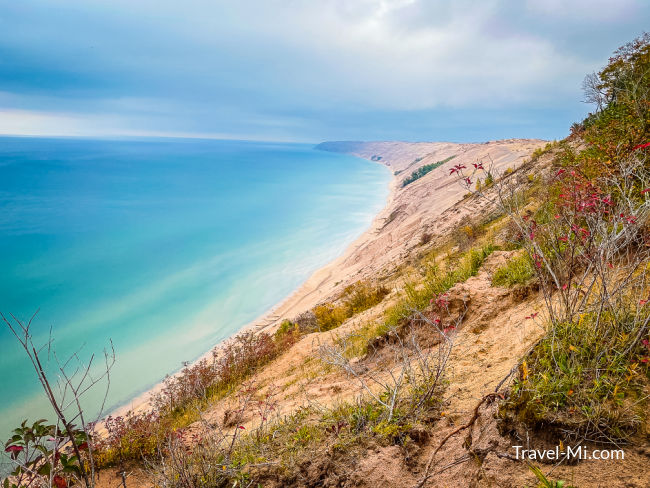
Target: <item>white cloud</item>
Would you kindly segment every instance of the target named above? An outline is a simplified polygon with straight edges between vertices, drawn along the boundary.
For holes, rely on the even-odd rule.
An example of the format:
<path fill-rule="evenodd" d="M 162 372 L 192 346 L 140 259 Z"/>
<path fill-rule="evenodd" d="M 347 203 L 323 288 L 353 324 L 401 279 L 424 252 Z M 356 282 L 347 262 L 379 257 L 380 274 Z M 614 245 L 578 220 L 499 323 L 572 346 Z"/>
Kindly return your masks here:
<path fill-rule="evenodd" d="M 582 76 L 600 67 L 612 50 L 633 35 L 621 22 L 637 22 L 648 9 L 640 0 L 511 1 L 503 0 L 325 0 L 318 2 L 283 0 L 187 0 L 183 2 L 156 0 L 106 0 L 89 3 L 81 0 L 43 0 L 44 8 L 22 11 L 21 22 L 5 23 L 7 39 L 18 39 L 12 47 L 21 46 L 14 59 L 29 60 L 39 76 L 30 77 L 17 70 L 28 89 L 10 88 L 28 99 L 28 103 L 0 104 L 6 112 L 0 121 L 0 131 L 37 133 L 44 128 L 62 128 L 71 133 L 87 135 L 117 131 L 190 132 L 197 131 L 246 137 L 278 137 L 279 130 L 300 130 L 300 123 L 328 116 L 330 121 L 356 113 L 417 112 L 441 109 L 483 110 L 561 107 L 579 101 Z M 51 74 L 53 89 L 30 80 L 47 80 Z M 51 23 L 50 16 L 58 10 L 63 23 Z M 38 100 L 46 94 L 61 100 Z"/>
<path fill-rule="evenodd" d="M 51 113 L 25 110 L 9 109 L 2 109 L 0 112 L 0 134 L 21 135 L 97 135 L 97 129 L 92 127 L 94 122 L 102 122 L 101 120 L 89 121 L 69 114 L 59 113 Z"/>
<path fill-rule="evenodd" d="M 155 126 L 160 124 L 160 120 L 139 120 L 139 127 L 134 126 L 132 118 L 113 114 L 96 113 L 92 114 L 80 113 L 45 112 L 41 111 L 8 109 L 0 109 L 0 135 L 20 136 L 113 137 L 123 136 L 128 137 L 166 137 L 212 139 L 230 139 L 264 141 L 292 141 L 296 138 L 271 136 L 261 133 L 231 132 L 212 132 L 146 129 Z"/>
<path fill-rule="evenodd" d="M 521 31 L 489 31 L 492 21 L 501 14 L 494 1 L 478 4 L 471 8 L 451 8 L 441 4 L 438 9 L 424 9 L 416 2 L 379 2 L 365 2 L 367 9 L 342 7 L 340 2 L 329 3 L 330 8 L 316 8 L 313 3 L 301 9 L 283 11 L 283 20 L 292 27 L 281 32 L 272 22 L 255 25 L 255 30 L 280 43 L 289 58 L 284 60 L 286 81 L 300 92 L 316 92 L 329 101 L 362 105 L 373 109 L 406 110 L 428 109 L 442 106 L 463 107 L 477 106 L 490 107 L 506 103 L 510 104 L 559 95 L 558 89 L 574 91 L 576 87 L 560 81 L 579 80 L 592 66 L 556 49 L 551 40 L 533 36 Z M 407 24 L 394 20 L 407 18 L 409 8 L 431 18 L 431 26 L 423 27 L 424 21 L 418 18 L 418 28 L 409 29 Z M 447 20 L 440 25 L 437 21 L 438 11 Z M 311 57 L 311 61 L 302 65 L 294 61 Z"/>

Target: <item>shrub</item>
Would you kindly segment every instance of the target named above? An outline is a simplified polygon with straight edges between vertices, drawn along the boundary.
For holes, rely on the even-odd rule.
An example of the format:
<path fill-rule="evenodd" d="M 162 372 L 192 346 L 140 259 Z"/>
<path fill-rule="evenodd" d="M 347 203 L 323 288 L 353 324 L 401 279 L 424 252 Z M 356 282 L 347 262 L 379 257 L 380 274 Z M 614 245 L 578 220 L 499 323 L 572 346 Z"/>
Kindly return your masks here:
<path fill-rule="evenodd" d="M 602 161 L 613 160 L 623 154 L 633 151 L 635 147 L 648 142 L 648 124 L 650 117 L 650 33 L 646 33 L 618 49 L 610 59 L 608 64 L 598 74 L 588 75 L 583 86 L 585 90 L 586 99 L 597 104 L 598 111 L 585 119 L 583 137 L 591 145 L 589 153 Z"/>
<path fill-rule="evenodd" d="M 318 325 L 319 331 L 327 331 L 338 327 L 348 318 L 347 311 L 343 306 L 337 306 L 330 302 L 328 302 L 314 307 L 313 312 L 316 318 Z"/>
<path fill-rule="evenodd" d="M 94 479 L 94 472 L 89 468 L 94 459 L 89 449 L 89 437 L 85 431 L 74 426 L 68 431 L 60 429 L 58 425 L 46 425 L 44 420 L 38 420 L 30 426 L 24 420 L 19 428 L 13 429 L 13 434 L 4 446 L 4 451 L 9 455 L 13 469 L 10 474 L 11 478 L 5 478 L 2 487 L 7 488 L 19 488 L 33 486 L 46 486 L 65 487 L 70 485 L 85 486 L 92 486 Z"/>
<path fill-rule="evenodd" d="M 172 429 L 172 418 L 161 418 L 156 411 L 138 413 L 130 412 L 123 416 L 108 416 L 104 422 L 105 435 L 97 436 L 94 445 L 98 466 L 105 466 L 114 465 L 123 466 L 128 460 L 150 458 L 156 454 L 159 447 Z"/>
<path fill-rule="evenodd" d="M 298 324 L 287 319 L 284 319 L 279 327 L 275 332 L 274 337 L 275 340 L 282 340 L 289 336 L 296 335 L 300 334 L 300 328 Z"/>
<path fill-rule="evenodd" d="M 512 411 L 519 418 L 529 423 L 545 422 L 560 417 L 564 429 L 596 441 L 607 442 L 624 440 L 639 429 L 646 413 L 644 389 L 650 385 L 650 369 L 647 362 L 650 351 L 647 345 L 650 338 L 641 325 L 650 317 L 648 311 L 634 307 L 625 312 L 621 309 L 599 316 L 594 313 L 584 314 L 577 323 L 565 322 L 553 327 L 553 334 L 546 337 L 526 359 L 514 384 L 511 397 L 505 407 L 505 411 Z"/>
<path fill-rule="evenodd" d="M 347 309 L 349 316 L 366 310 L 381 302 L 386 295 L 391 291 L 384 286 L 379 286 L 373 287 L 368 282 L 362 281 L 358 281 L 346 287 L 343 292 L 343 301 L 344 305 Z"/>
<path fill-rule="evenodd" d="M 650 384 L 650 330 L 649 283 L 650 259 L 650 169 L 648 165 L 650 105 L 648 87 L 650 60 L 650 34 L 618 51 L 598 77 L 597 88 L 604 97 L 601 111 L 588 117 L 580 131 L 588 144 L 577 150 L 561 142 L 555 157 L 553 174 L 539 191 L 540 208 L 533 211 L 513 198 L 519 190 L 509 181 L 497 181 L 495 203 L 505 211 L 518 231 L 518 239 L 530 261 L 511 262 L 495 275 L 495 283 L 508 284 L 527 279 L 532 265 L 545 305 L 548 333 L 523 360 L 509 399 L 502 406 L 501 415 L 538 427 L 543 426 L 561 437 L 585 438 L 606 443 L 625 441 L 640 430 L 648 415 L 647 389 Z M 459 180 L 468 189 L 473 175 L 467 175 L 458 166 Z M 536 312 L 527 318 L 534 320 Z"/>
<path fill-rule="evenodd" d="M 465 251 L 471 247 L 475 243 L 477 239 L 484 231 L 484 227 L 472 219 L 465 215 L 460 221 L 453 231 L 452 234 L 452 240 L 458 246 L 461 251 Z"/>
<path fill-rule="evenodd" d="M 115 362 L 115 354 L 111 344 L 110 350 L 104 350 L 104 367 L 98 372 L 93 365 L 94 355 L 85 363 L 81 360 L 79 349 L 65 359 L 60 361 L 52 347 L 52 338 L 43 346 L 36 346 L 31 330 L 36 313 L 25 323 L 11 314 L 11 321 L 0 312 L 0 319 L 9 329 L 23 349 L 31 363 L 48 402 L 56 417 L 56 423 L 47 425 L 44 418 L 29 425 L 25 419 L 5 444 L 4 450 L 9 456 L 13 470 L 2 482 L 3 488 L 19 488 L 33 486 L 54 486 L 58 488 L 76 486 L 93 487 L 97 478 L 97 458 L 94 449 L 94 422 L 88 420 L 83 408 L 85 394 L 105 381 L 107 395 L 110 382 L 110 371 Z M 56 361 L 56 383 L 49 374 L 52 365 L 48 364 L 51 357 Z M 0 471 L 6 476 L 5 466 Z"/>
<path fill-rule="evenodd" d="M 431 240 L 433 236 L 431 233 L 425 232 L 421 235 L 419 243 L 420 247 L 421 246 L 428 244 Z"/>
<path fill-rule="evenodd" d="M 558 434 L 603 442 L 617 442 L 637 433 L 648 414 L 647 388 L 650 383 L 650 338 L 649 333 L 650 311 L 646 304 L 650 298 L 650 167 L 647 160 L 650 147 L 650 35 L 647 34 L 620 49 L 601 72 L 590 80 L 591 94 L 599 102 L 599 111 L 586 118 L 581 132 L 586 144 L 575 149 L 566 143 L 560 143 L 553 163 L 555 168 L 538 195 L 541 205 L 533 212 L 511 197 L 518 194 L 511 181 L 499 181 L 496 185 L 497 198 L 493 202 L 504 210 L 519 230 L 520 242 L 531 262 L 544 300 L 548 332 L 523 361 L 509 401 L 502 412 L 536 426 L 555 427 Z M 465 175 L 462 167 L 455 167 L 463 186 L 469 188 L 473 175 Z M 517 265 L 502 273 L 504 280 L 512 278 Z M 529 271 L 522 267 L 524 277 Z"/>
<path fill-rule="evenodd" d="M 301 333 L 306 333 L 313 332 L 318 330 L 318 324 L 317 319 L 313 311 L 309 309 L 309 311 L 304 312 L 294 318 L 293 322 L 297 324 L 298 328 Z"/>
<path fill-rule="evenodd" d="M 125 416 L 109 417 L 104 425 L 109 435 L 98 438 L 95 448 L 100 466 L 113 465 L 157 455 L 174 432 L 185 427 L 199 419 L 198 411 L 210 399 L 222 396 L 230 392 L 256 371 L 288 349 L 298 339 L 298 334 L 294 333 L 286 326 L 286 332 L 272 336 L 266 333 L 243 332 L 227 342 L 223 348 L 214 352 L 211 360 L 205 359 L 191 366 L 187 366 L 177 375 L 166 378 L 161 391 L 154 395 L 151 401 L 153 407 L 152 411 L 138 414 L 132 412 Z"/>
<path fill-rule="evenodd" d="M 533 152 L 530 159 L 533 161 L 537 160 L 539 157 L 545 153 L 545 149 L 541 148 L 536 148 Z"/>
<path fill-rule="evenodd" d="M 312 311 L 315 316 L 319 331 L 325 331 L 333 329 L 339 326 L 347 319 L 358 313 L 362 312 L 380 303 L 383 299 L 390 291 L 385 286 L 377 286 L 375 287 L 364 281 L 360 281 L 348 286 L 343 290 L 339 305 L 329 302 L 318 305 Z"/>

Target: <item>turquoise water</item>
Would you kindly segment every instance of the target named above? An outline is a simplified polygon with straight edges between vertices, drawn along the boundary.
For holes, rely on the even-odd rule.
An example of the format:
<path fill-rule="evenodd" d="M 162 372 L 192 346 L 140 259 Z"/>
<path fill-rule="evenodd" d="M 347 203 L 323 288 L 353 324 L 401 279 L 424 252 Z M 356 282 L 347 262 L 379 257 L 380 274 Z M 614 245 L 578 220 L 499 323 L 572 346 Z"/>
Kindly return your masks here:
<path fill-rule="evenodd" d="M 386 201 L 390 174 L 384 167 L 356 158 L 313 150 L 311 145 L 197 140 L 109 140 L 0 138 L 0 311 L 26 320 L 39 308 L 33 327 L 36 343 L 45 343 L 51 326 L 58 358 L 63 358 L 80 348 L 82 357 L 100 353 L 112 339 L 118 359 L 112 373 L 108 407 L 121 405 L 205 352 L 277 303 L 303 282 L 309 274 L 341 253 L 368 225 Z M 25 418 L 51 417 L 27 358 L 6 327 L 0 327 L 0 441 L 4 441 L 10 428 Z M 88 409 L 96 411 L 100 393 L 89 396 Z"/>

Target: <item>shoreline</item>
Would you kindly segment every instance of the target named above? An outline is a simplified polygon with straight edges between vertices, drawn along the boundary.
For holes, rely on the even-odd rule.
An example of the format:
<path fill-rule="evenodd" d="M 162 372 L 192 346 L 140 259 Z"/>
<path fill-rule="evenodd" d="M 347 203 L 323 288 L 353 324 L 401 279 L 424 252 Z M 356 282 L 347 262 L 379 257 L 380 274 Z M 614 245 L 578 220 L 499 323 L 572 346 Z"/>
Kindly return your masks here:
<path fill-rule="evenodd" d="M 191 367 L 206 359 L 210 359 L 228 341 L 242 333 L 251 331 L 255 333 L 272 332 L 275 327 L 279 326 L 282 320 L 292 318 L 316 305 L 333 294 L 337 285 L 331 287 L 328 293 L 318 293 L 322 284 L 334 276 L 336 272 L 343 272 L 345 268 L 342 263 L 365 243 L 381 225 L 399 190 L 398 179 L 389 165 L 381 161 L 372 160 L 357 154 L 349 154 L 366 161 L 382 166 L 391 173 L 391 179 L 388 184 L 389 193 L 382 208 L 373 218 L 369 226 L 335 258 L 311 273 L 305 281 L 281 300 L 252 321 L 247 323 L 227 337 L 212 346 L 204 353 L 194 360 L 189 362 L 187 366 Z M 127 402 L 114 408 L 110 412 L 103 414 L 97 423 L 98 431 L 103 431 L 104 420 L 108 417 L 124 416 L 129 413 L 139 414 L 147 412 L 152 409 L 151 398 L 163 389 L 165 378 L 150 388 L 138 394 Z M 177 376 L 185 369 L 184 367 L 173 373 L 169 374 L 170 379 Z"/>
<path fill-rule="evenodd" d="M 463 200 L 463 194 L 453 176 L 447 171 L 448 164 L 462 164 L 470 166 L 473 161 L 491 159 L 495 173 L 518 166 L 535 149 L 547 143 L 541 139 L 506 139 L 479 143 L 422 142 L 415 143 L 389 141 L 377 142 L 329 142 L 321 144 L 314 149 L 348 154 L 385 167 L 392 174 L 388 186 L 389 192 L 383 207 L 375 216 L 368 227 L 337 257 L 312 273 L 299 287 L 258 317 L 210 348 L 195 360 L 188 363 L 190 367 L 205 359 L 209 358 L 232 338 L 243 332 L 272 332 L 284 318 L 290 319 L 337 294 L 344 286 L 376 275 L 379 270 L 388 270 L 392 263 L 398 263 L 426 238 L 427 242 L 434 236 L 445 231 L 451 222 L 462 218 L 463 212 L 445 216 L 445 221 L 439 220 L 444 211 Z M 164 379 L 160 382 L 102 416 L 98 426 L 109 416 L 124 415 L 129 412 L 140 413 L 151 410 L 150 398 L 164 387 Z M 447 159 L 451 156 L 457 159 L 430 173 L 405 187 L 399 184 L 407 173 L 425 165 Z M 169 376 L 179 376 L 184 367 Z"/>

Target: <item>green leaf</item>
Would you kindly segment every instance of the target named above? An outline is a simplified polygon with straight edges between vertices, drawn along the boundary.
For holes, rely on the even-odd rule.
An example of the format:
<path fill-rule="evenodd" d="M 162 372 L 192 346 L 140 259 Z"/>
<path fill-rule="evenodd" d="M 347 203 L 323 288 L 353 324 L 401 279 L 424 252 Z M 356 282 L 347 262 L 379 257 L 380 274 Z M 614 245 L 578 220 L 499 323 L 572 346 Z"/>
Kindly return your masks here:
<path fill-rule="evenodd" d="M 34 446 L 35 449 L 41 452 L 46 456 L 48 456 L 52 451 L 47 449 L 45 446 L 39 444 Z"/>
<path fill-rule="evenodd" d="M 77 475 L 81 474 L 81 470 L 80 470 L 79 466 L 75 465 L 68 465 L 63 468 L 63 472 L 77 474 Z"/>
<path fill-rule="evenodd" d="M 38 474 L 45 476 L 49 476 L 51 472 L 51 465 L 48 461 L 48 463 L 45 463 L 39 467 L 38 471 Z"/>

